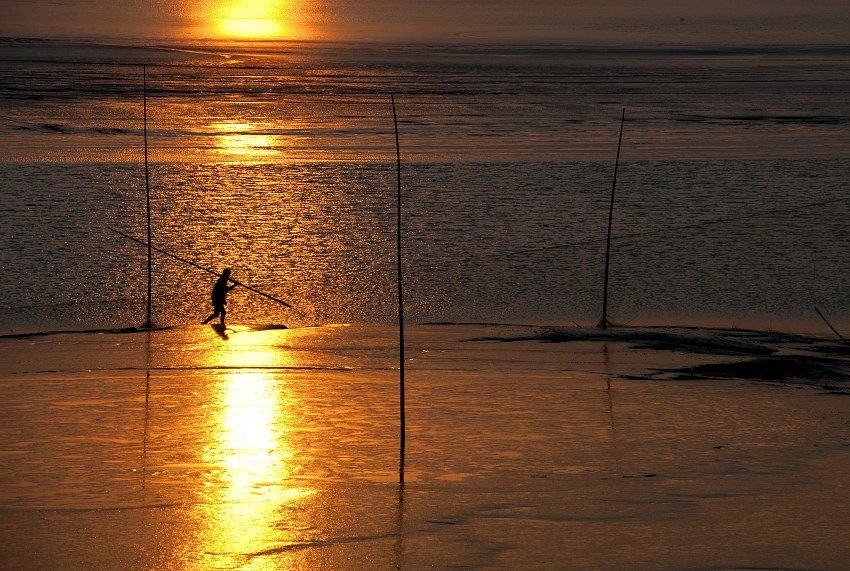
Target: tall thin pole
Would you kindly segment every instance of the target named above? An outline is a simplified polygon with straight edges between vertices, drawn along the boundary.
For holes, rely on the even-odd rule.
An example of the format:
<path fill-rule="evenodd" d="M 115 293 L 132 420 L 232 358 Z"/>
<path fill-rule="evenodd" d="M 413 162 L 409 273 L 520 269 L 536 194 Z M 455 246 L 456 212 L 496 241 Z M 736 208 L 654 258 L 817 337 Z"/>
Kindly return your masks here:
<path fill-rule="evenodd" d="M 402 260 L 401 219 L 401 169 L 398 124 L 394 97 L 391 93 L 396 144 L 397 164 L 397 276 L 398 298 L 399 342 L 400 398 L 400 462 L 399 479 L 400 483 L 404 483 L 405 435 L 405 386 L 404 377 L 405 371 L 404 316 Z"/>
<path fill-rule="evenodd" d="M 143 107 L 144 129 L 144 148 L 145 170 L 146 207 L 147 229 L 148 261 L 147 275 L 148 279 L 147 288 L 147 316 L 144 328 L 153 328 L 152 317 L 152 259 L 153 255 L 152 242 L 150 188 L 148 157 L 147 124 L 146 80 L 146 66 L 143 65 Z"/>
<path fill-rule="evenodd" d="M 607 236 L 605 261 L 604 284 L 602 317 L 597 326 L 605 330 L 609 324 L 607 317 L 607 309 L 610 259 L 610 252 L 613 216 L 615 192 L 618 168 L 622 138 L 625 112 L 625 107 L 622 112 L 620 129 L 615 166 L 612 188 L 610 203 Z"/>

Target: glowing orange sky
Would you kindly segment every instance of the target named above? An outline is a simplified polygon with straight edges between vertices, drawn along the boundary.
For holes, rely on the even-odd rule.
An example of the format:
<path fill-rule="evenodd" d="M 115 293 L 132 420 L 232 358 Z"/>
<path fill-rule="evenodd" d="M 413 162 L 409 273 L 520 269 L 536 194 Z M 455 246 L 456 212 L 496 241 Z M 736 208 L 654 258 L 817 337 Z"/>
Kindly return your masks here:
<path fill-rule="evenodd" d="M 820 43 L 850 44 L 850 1 L 837 0 L 716 0 L 712 2 L 680 0 L 539 0 L 508 2 L 504 0 L 243 0 L 138 0 L 130 3 L 105 0 L 0 0 L 0 36 L 147 39 L 251 38 L 258 39 L 387 40 L 536 40 L 572 42 L 641 43 L 650 42 L 743 44 Z"/>

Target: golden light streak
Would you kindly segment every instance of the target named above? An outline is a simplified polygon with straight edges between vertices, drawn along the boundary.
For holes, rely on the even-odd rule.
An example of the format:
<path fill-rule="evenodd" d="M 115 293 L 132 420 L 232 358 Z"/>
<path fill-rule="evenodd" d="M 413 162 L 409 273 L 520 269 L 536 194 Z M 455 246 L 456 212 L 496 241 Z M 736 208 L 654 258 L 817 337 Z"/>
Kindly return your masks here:
<path fill-rule="evenodd" d="M 259 126 L 248 123 L 227 122 L 225 123 L 215 123 L 211 125 L 212 129 L 221 133 L 217 136 L 218 148 L 221 153 L 228 155 L 234 155 L 244 157 L 267 157 L 274 154 L 278 140 L 277 136 L 259 133 L 250 133 Z"/>
<path fill-rule="evenodd" d="M 246 556 L 251 559 L 250 569 L 275 569 L 275 562 L 264 556 L 257 556 L 298 539 L 287 535 L 280 525 L 281 515 L 296 502 L 314 493 L 311 489 L 293 483 L 290 479 L 293 461 L 297 451 L 293 450 L 287 434 L 290 412 L 298 403 L 288 401 L 285 383 L 280 374 L 262 368 L 285 364 L 285 354 L 278 349 L 281 331 L 236 332 L 225 341 L 214 361 L 226 364 L 234 370 L 226 374 L 218 390 L 218 402 L 213 413 L 216 417 L 210 446 L 206 453 L 206 460 L 220 469 L 217 485 L 211 492 L 206 508 L 209 525 L 202 550 L 207 568 L 242 568 Z"/>

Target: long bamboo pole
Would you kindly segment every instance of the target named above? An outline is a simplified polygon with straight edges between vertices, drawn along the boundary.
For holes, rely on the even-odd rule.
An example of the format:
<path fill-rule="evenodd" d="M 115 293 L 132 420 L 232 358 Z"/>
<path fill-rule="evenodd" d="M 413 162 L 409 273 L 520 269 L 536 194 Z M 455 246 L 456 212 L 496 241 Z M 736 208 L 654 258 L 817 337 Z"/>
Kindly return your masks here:
<path fill-rule="evenodd" d="M 606 330 L 609 323 L 607 316 L 608 296 L 610 256 L 613 213 L 616 183 L 622 138 L 625 113 L 625 107 L 622 112 L 621 122 L 614 173 L 610 203 L 606 247 L 603 295 L 603 299 L 602 318 L 596 326 Z"/>
<path fill-rule="evenodd" d="M 404 310 L 403 289 L 401 223 L 402 223 L 401 168 L 398 124 L 394 96 L 391 94 L 395 134 L 397 167 L 397 282 L 399 333 L 399 360 L 400 382 L 400 462 L 399 479 L 400 483 L 404 483 L 404 465 L 406 440 L 405 425 L 405 354 L 404 331 Z"/>
<path fill-rule="evenodd" d="M 200 265 L 187 259 L 183 258 L 158 247 L 152 246 L 148 242 L 132 236 L 110 227 L 106 227 L 111 231 L 137 243 L 147 246 L 160 253 L 201 270 L 219 277 L 220 273 Z M 229 281 L 233 283 L 278 303 L 283 305 L 288 308 L 293 308 L 290 304 L 253 287 L 234 279 L 230 278 Z"/>
<path fill-rule="evenodd" d="M 153 327 L 152 316 L 152 239 L 151 216 L 150 185 L 148 151 L 147 122 L 146 70 L 146 66 L 143 64 L 143 107 L 144 139 L 145 177 L 146 201 L 147 236 L 148 248 L 147 271 L 147 317 L 144 327 L 149 329 Z"/>

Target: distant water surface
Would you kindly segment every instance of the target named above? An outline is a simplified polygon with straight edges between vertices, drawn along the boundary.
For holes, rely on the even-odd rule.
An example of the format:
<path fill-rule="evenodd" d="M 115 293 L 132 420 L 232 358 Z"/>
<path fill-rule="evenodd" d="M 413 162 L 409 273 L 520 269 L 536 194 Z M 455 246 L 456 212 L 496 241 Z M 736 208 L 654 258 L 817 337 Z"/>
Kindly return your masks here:
<path fill-rule="evenodd" d="M 401 145 L 405 299 L 409 318 L 418 321 L 479 321 L 593 324 L 600 316 L 607 225 L 621 112 L 626 116 L 616 190 L 609 300 L 610 318 L 621 323 L 689 323 L 824 329 L 812 306 L 817 305 L 839 326 L 850 326 L 847 191 L 850 167 L 847 50 L 839 48 L 771 48 L 744 50 L 603 49 L 556 46 L 437 46 L 306 44 L 145 48 L 2 39 L 0 45 L 0 249 L 1 327 L 13 330 L 136 324 L 143 320 L 147 282 L 145 249 L 107 230 L 111 227 L 145 237 L 144 98 L 145 91 L 154 244 L 216 271 L 229 265 L 237 278 L 294 305 L 292 311 L 244 290 L 234 290 L 228 303 L 232 320 L 263 323 L 390 322 L 396 317 L 396 169 L 391 92 L 396 99 Z M 158 254 L 154 260 L 154 320 L 164 324 L 197 322 L 208 313 L 208 291 L 215 277 Z"/>

